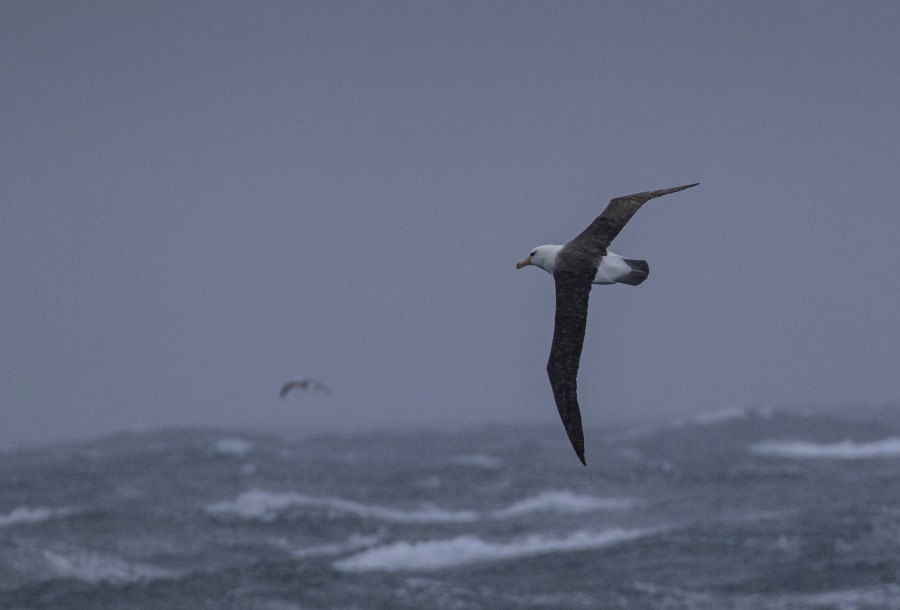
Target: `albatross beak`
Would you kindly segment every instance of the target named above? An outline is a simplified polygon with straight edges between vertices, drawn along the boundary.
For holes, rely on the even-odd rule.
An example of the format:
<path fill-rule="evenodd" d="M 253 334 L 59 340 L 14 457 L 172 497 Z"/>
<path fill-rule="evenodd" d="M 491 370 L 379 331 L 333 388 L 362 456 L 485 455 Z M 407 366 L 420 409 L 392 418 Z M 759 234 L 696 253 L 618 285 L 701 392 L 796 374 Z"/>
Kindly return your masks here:
<path fill-rule="evenodd" d="M 516 268 L 519 269 L 532 264 L 531 262 L 531 258 L 530 256 L 525 259 L 521 261 L 516 264 Z"/>

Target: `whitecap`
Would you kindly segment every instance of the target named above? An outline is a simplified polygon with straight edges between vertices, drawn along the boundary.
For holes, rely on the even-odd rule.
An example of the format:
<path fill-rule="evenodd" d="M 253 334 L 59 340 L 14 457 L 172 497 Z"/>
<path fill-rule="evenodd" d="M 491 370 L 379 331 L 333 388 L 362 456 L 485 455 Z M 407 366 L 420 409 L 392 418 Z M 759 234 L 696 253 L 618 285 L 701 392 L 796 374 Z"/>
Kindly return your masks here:
<path fill-rule="evenodd" d="M 378 535 L 371 535 L 369 536 L 356 534 L 351 536 L 343 542 L 333 543 L 299 549 L 292 552 L 293 557 L 302 558 L 333 555 L 339 555 L 370 547 L 381 541 L 382 537 Z"/>
<path fill-rule="evenodd" d="M 503 463 L 502 459 L 484 454 L 467 454 L 453 457 L 450 462 L 455 465 L 480 468 L 485 469 L 495 470 L 501 467 Z"/>
<path fill-rule="evenodd" d="M 707 425 L 726 421 L 742 419 L 747 419 L 749 414 L 748 409 L 740 407 L 728 407 L 717 410 L 698 414 L 690 418 L 690 422 L 701 425 Z"/>
<path fill-rule="evenodd" d="M 900 438 L 893 437 L 877 441 L 858 443 L 849 440 L 833 443 L 820 443 L 801 441 L 780 441 L 774 440 L 762 441 L 751 445 L 750 450 L 755 453 L 762 455 L 805 459 L 816 458 L 839 459 L 859 459 L 900 456 Z"/>
<path fill-rule="evenodd" d="M 0 515 L 0 527 L 8 527 L 25 524 L 30 524 L 43 522 L 48 520 L 67 516 L 72 512 L 72 508 L 65 508 L 55 509 L 44 507 L 37 507 L 32 509 L 25 506 L 21 506 L 14 509 L 9 513 L 5 515 Z"/>
<path fill-rule="evenodd" d="M 416 510 L 406 510 L 366 504 L 341 498 L 309 496 L 295 492 L 273 492 L 257 489 L 253 489 L 240 494 L 234 501 L 224 501 L 208 505 L 205 510 L 213 516 L 233 516 L 244 519 L 271 522 L 277 519 L 281 514 L 297 508 L 324 509 L 336 515 L 343 513 L 365 518 L 404 523 L 450 523 L 473 522 L 483 518 L 500 519 L 510 519 L 537 512 L 553 512 L 565 514 L 579 514 L 591 512 L 627 510 L 635 504 L 633 500 L 622 498 L 610 498 L 579 495 L 567 490 L 549 490 L 515 502 L 507 507 L 483 513 L 472 510 L 448 511 L 428 504 Z"/>
<path fill-rule="evenodd" d="M 582 513 L 601 511 L 627 510 L 634 505 L 634 501 L 622 498 L 608 498 L 578 495 L 566 490 L 548 490 L 531 497 L 516 502 L 505 508 L 490 512 L 491 517 L 497 519 L 511 518 L 535 512 Z"/>
<path fill-rule="evenodd" d="M 736 606 L 743 608 L 759 608 L 763 607 L 784 609 L 789 608 L 826 608 L 836 610 L 855 610 L 861 608 L 898 608 L 896 601 L 900 596 L 900 587 L 892 583 L 882 585 L 875 585 L 869 588 L 843 589 L 812 593 L 798 593 L 775 594 L 771 596 L 763 595 L 752 595 L 735 598 Z"/>
<path fill-rule="evenodd" d="M 254 447 L 253 443 L 238 437 L 227 437 L 218 440 L 212 448 L 211 453 L 218 455 L 226 455 L 240 457 L 246 456 Z"/>
<path fill-rule="evenodd" d="M 671 423 L 670 426 L 677 429 L 693 425 L 696 426 L 707 426 L 730 421 L 745 420 L 754 417 L 765 419 L 770 419 L 775 413 L 774 409 L 763 407 L 744 407 L 732 406 L 711 411 L 703 412 L 684 419 L 678 419 Z"/>
<path fill-rule="evenodd" d="M 465 535 L 449 539 L 408 542 L 402 541 L 369 549 L 335 562 L 334 567 L 339 570 L 351 572 L 374 571 L 411 571 L 436 570 L 476 563 L 510 560 L 543 554 L 578 551 L 602 548 L 647 536 L 657 530 L 643 529 L 623 529 L 617 528 L 599 532 L 577 531 L 562 538 L 536 534 L 504 542 L 487 541 L 475 535 Z"/>
<path fill-rule="evenodd" d="M 817 593 L 806 596 L 804 601 L 815 607 L 852 608 L 868 607 L 873 608 L 894 608 L 900 592 L 900 586 L 892 584 L 876 585 L 867 589 L 848 589 Z"/>
<path fill-rule="evenodd" d="M 84 551 L 73 551 L 65 553 L 60 553 L 44 549 L 43 556 L 48 566 L 56 577 L 71 578 L 94 584 L 102 582 L 120 584 L 161 579 L 171 579 L 179 576 L 176 572 L 153 566 L 129 562 L 121 558 Z"/>
<path fill-rule="evenodd" d="M 405 510 L 365 504 L 340 498 L 309 496 L 294 492 L 285 492 L 281 493 L 255 489 L 240 494 L 236 500 L 217 503 L 207 506 L 207 512 L 216 515 L 234 515 L 244 519 L 268 522 L 274 521 L 281 513 L 296 507 L 307 507 L 324 509 L 337 513 L 345 513 L 364 518 L 371 518 L 404 523 L 436 523 L 469 522 L 477 520 L 477 514 L 472 511 L 446 511 L 433 506 L 426 506 L 416 510 Z"/>

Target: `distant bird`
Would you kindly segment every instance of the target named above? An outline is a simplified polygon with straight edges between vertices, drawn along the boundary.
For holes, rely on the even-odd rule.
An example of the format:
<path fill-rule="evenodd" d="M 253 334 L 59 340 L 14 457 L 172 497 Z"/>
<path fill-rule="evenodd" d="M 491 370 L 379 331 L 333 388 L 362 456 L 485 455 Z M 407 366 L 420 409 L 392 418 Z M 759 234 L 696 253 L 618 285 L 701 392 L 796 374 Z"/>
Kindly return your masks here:
<path fill-rule="evenodd" d="M 291 390 L 298 389 L 309 392 L 317 393 L 321 392 L 327 394 L 331 392 L 330 388 L 318 381 L 313 379 L 299 379 L 290 381 L 283 385 L 280 391 L 280 398 L 284 399 Z"/>
<path fill-rule="evenodd" d="M 639 286 L 649 275 L 649 266 L 645 260 L 626 259 L 606 249 L 639 208 L 648 200 L 695 186 L 699 183 L 683 186 L 613 198 L 599 217 L 579 235 L 565 245 L 545 245 L 534 248 L 526 259 L 516 264 L 517 269 L 530 265 L 538 266 L 553 275 L 556 289 L 556 306 L 554 332 L 547 368 L 548 375 L 557 407 L 569 439 L 580 461 L 585 464 L 582 422 L 577 396 L 577 376 L 585 332 L 589 295 L 592 285 L 620 283 Z"/>

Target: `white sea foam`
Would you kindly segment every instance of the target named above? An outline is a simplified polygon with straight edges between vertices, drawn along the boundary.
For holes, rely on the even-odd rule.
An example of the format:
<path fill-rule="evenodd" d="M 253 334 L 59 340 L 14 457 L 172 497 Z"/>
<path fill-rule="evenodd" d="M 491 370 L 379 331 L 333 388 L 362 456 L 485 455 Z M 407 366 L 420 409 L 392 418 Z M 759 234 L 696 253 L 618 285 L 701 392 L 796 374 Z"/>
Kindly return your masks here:
<path fill-rule="evenodd" d="M 614 510 L 626 510 L 634 506 L 634 501 L 622 498 L 607 498 L 578 495 L 566 490 L 558 491 L 545 491 L 534 496 L 518 501 L 505 508 L 492 511 L 489 515 L 496 519 L 512 518 L 535 512 L 582 513 Z"/>
<path fill-rule="evenodd" d="M 670 425 L 674 428 L 682 428 L 693 425 L 696 426 L 706 426 L 734 420 L 745 420 L 752 416 L 766 419 L 771 418 L 774 414 L 774 410 L 770 408 L 749 408 L 733 406 L 697 414 L 685 419 L 677 419 Z"/>
<path fill-rule="evenodd" d="M 727 407 L 721 409 L 709 412 L 705 412 L 694 416 L 690 419 L 691 422 L 702 425 L 707 425 L 737 419 L 746 419 L 748 416 L 748 410 L 741 407 Z"/>
<path fill-rule="evenodd" d="M 874 608 L 896 608 L 900 593 L 900 586 L 892 584 L 878 585 L 868 589 L 849 589 L 818 593 L 806 596 L 804 600 L 814 607 L 823 607 L 841 609 Z"/>
<path fill-rule="evenodd" d="M 366 550 L 335 562 L 334 567 L 340 570 L 352 572 L 371 571 L 409 571 L 437 570 L 474 563 L 510 560 L 543 554 L 576 551 L 601 548 L 643 537 L 655 531 L 646 529 L 612 529 L 602 532 L 578 531 L 564 537 L 553 537 L 537 534 L 504 542 L 492 542 L 473 535 L 465 535 L 449 539 L 408 542 L 402 541 Z"/>
<path fill-rule="evenodd" d="M 84 551 L 72 551 L 63 553 L 47 550 L 43 550 L 43 556 L 48 566 L 57 577 L 73 578 L 94 584 L 104 582 L 119 584 L 161 579 L 169 579 L 178 577 L 178 573 L 158 567 L 142 564 L 129 562 L 120 558 Z"/>
<path fill-rule="evenodd" d="M 450 460 L 454 465 L 466 466 L 486 469 L 495 470 L 501 467 L 504 462 L 499 458 L 482 454 L 468 454 L 456 456 Z"/>
<path fill-rule="evenodd" d="M 364 518 L 371 518 L 394 522 L 413 523 L 432 523 L 469 522 L 477 520 L 477 513 L 470 511 L 447 511 L 431 506 L 427 506 L 418 510 L 404 510 L 364 504 L 339 498 L 325 498 L 306 495 L 294 492 L 278 493 L 255 489 L 242 493 L 235 501 L 215 503 L 206 508 L 212 514 L 232 514 L 245 519 L 253 519 L 270 522 L 277 518 L 280 513 L 296 507 L 308 507 L 324 509 L 338 513 L 352 514 Z"/>
<path fill-rule="evenodd" d="M 234 516 L 244 519 L 271 522 L 278 518 L 280 514 L 298 508 L 324 509 L 336 515 L 343 513 L 365 518 L 404 523 L 449 523 L 472 522 L 485 518 L 496 519 L 514 518 L 536 512 L 581 513 L 615 510 L 626 510 L 634 505 L 634 500 L 619 498 L 607 498 L 577 495 L 569 491 L 546 491 L 513 503 L 507 507 L 483 513 L 471 510 L 448 511 L 429 505 L 413 511 L 366 504 L 335 497 L 316 497 L 293 492 L 273 492 L 257 489 L 241 493 L 234 501 L 224 501 L 208 505 L 206 509 L 209 514 L 220 516 Z"/>
<path fill-rule="evenodd" d="M 37 523 L 47 521 L 51 519 L 63 517 L 71 513 L 73 509 L 67 508 L 55 509 L 44 507 L 37 507 L 32 509 L 25 506 L 21 506 L 14 509 L 9 513 L 5 515 L 0 515 L 0 527 L 10 527 L 18 525 Z"/>
<path fill-rule="evenodd" d="M 818 443 L 802 441 L 782 441 L 772 440 L 759 442 L 751 445 L 750 450 L 755 453 L 770 456 L 797 458 L 859 459 L 900 456 L 900 438 L 893 437 L 877 441 L 858 443 L 850 440 L 833 443 Z"/>
<path fill-rule="evenodd" d="M 218 440 L 211 450 L 212 453 L 219 455 L 226 455 L 242 457 L 248 454 L 254 447 L 253 443 L 238 437 L 227 437 Z"/>
<path fill-rule="evenodd" d="M 378 543 L 383 537 L 376 535 L 367 536 L 363 535 L 352 535 L 343 542 L 327 544 L 300 549 L 293 551 L 292 555 L 300 558 L 320 556 L 339 555 L 370 547 Z"/>

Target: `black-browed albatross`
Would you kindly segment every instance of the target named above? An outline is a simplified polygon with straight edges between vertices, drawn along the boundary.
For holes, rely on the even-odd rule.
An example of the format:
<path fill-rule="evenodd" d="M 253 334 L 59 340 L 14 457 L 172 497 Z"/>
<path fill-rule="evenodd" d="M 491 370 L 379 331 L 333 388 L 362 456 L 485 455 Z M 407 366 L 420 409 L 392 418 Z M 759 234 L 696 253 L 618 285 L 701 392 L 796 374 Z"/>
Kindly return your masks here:
<path fill-rule="evenodd" d="M 565 245 L 544 245 L 533 249 L 527 258 L 516 264 L 517 269 L 530 265 L 538 266 L 553 275 L 556 289 L 556 306 L 554 330 L 547 371 L 557 407 L 568 436 L 581 462 L 585 464 L 582 423 L 577 396 L 577 376 L 584 338 L 589 296 L 592 284 L 606 284 L 621 283 L 637 286 L 649 275 L 649 267 L 646 261 L 627 259 L 606 250 L 610 244 L 640 207 L 648 200 L 695 186 L 699 183 L 635 194 L 612 199 L 604 211 L 580 234 Z"/>
<path fill-rule="evenodd" d="M 310 392 L 321 392 L 326 394 L 330 393 L 330 388 L 315 379 L 298 379 L 287 382 L 283 385 L 280 391 L 280 396 L 283 400 L 292 389 L 298 389 Z"/>

